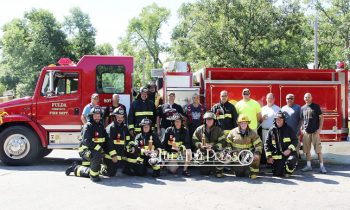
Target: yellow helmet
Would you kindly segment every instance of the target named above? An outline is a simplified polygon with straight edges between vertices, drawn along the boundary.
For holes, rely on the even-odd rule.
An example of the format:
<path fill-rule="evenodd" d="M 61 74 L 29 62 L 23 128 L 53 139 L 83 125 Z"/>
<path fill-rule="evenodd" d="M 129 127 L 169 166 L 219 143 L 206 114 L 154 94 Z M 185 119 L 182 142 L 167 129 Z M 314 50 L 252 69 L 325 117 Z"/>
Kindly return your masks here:
<path fill-rule="evenodd" d="M 246 115 L 243 114 L 239 116 L 237 121 L 238 123 L 242 122 L 246 122 L 250 123 L 249 117 Z"/>

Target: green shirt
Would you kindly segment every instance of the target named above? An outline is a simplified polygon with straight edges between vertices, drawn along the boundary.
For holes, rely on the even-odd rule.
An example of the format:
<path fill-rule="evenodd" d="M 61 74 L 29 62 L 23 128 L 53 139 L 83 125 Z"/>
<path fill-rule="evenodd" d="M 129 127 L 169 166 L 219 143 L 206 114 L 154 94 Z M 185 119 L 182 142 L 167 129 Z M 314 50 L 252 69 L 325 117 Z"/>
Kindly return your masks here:
<path fill-rule="evenodd" d="M 261 110 L 260 104 L 256 101 L 252 99 L 248 100 L 250 101 L 245 102 L 244 100 L 239 100 L 241 101 L 237 102 L 235 106 L 237 111 L 239 115 L 242 114 L 243 114 L 247 115 L 250 121 L 249 127 L 254 130 L 257 129 L 258 125 L 257 118 L 257 114 L 262 111 Z"/>

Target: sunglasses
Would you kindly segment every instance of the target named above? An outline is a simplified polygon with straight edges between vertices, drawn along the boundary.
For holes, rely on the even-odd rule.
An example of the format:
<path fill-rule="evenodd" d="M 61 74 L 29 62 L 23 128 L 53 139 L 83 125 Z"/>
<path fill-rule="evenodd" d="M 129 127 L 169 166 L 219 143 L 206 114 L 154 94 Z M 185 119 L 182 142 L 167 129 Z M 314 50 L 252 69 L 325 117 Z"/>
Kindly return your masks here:
<path fill-rule="evenodd" d="M 287 100 L 294 100 L 294 98 L 287 98 Z"/>
<path fill-rule="evenodd" d="M 243 95 L 250 95 L 250 93 L 243 93 Z"/>

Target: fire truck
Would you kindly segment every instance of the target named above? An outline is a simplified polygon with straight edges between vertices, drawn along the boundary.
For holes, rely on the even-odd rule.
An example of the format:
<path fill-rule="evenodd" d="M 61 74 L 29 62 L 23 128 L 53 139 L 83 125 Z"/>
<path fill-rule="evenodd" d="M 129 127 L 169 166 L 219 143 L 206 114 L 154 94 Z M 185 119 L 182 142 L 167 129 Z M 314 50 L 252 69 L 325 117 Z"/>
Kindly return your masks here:
<path fill-rule="evenodd" d="M 117 92 L 120 96 L 120 103 L 122 103 L 128 108 L 130 107 L 132 84 L 133 62 L 133 58 L 125 56 L 84 56 L 75 66 L 70 59 L 60 59 L 57 66 L 51 65 L 43 68 L 39 77 L 37 83 L 33 96 L 16 99 L 6 102 L 0 104 L 0 158 L 3 163 L 10 165 L 16 165 L 29 164 L 33 162 L 39 157 L 43 157 L 47 155 L 54 149 L 78 148 L 82 125 L 81 116 L 84 107 L 90 102 L 90 98 L 93 93 L 98 93 L 100 101 L 98 105 L 105 107 L 111 104 L 112 95 Z"/>
<path fill-rule="evenodd" d="M 162 73 L 153 73 L 163 81 L 159 84 L 163 84 L 162 95 L 167 96 L 167 92 L 171 91 L 176 93 L 176 103 L 180 104 L 184 106 L 191 102 L 191 96 L 195 93 L 201 94 L 201 102 L 209 109 L 220 100 L 220 91 L 227 90 L 229 94 L 229 99 L 232 105 L 242 99 L 242 90 L 249 87 L 251 94 L 251 98 L 259 102 L 261 107 L 266 105 L 266 94 L 272 92 L 275 96 L 275 104 L 281 107 L 286 104 L 285 99 L 287 94 L 291 93 L 295 95 L 295 102 L 301 106 L 305 104 L 304 99 L 304 93 L 311 93 L 313 97 L 313 102 L 319 104 L 323 113 L 324 119 L 324 123 L 321 135 L 323 150 L 328 162 L 350 163 L 350 143 L 348 139 L 348 71 L 344 70 L 344 67 L 335 69 L 317 69 L 287 68 L 205 68 L 192 73 L 190 68 L 180 62 L 176 63 L 166 63 Z"/>
<path fill-rule="evenodd" d="M 69 149 L 78 147 L 82 124 L 80 118 L 84 106 L 89 103 L 91 94 L 97 92 L 100 97 L 100 106 L 105 107 L 111 105 L 112 94 L 118 93 L 123 104 L 129 109 L 131 100 L 132 90 L 133 58 L 126 56 L 84 56 L 77 64 L 73 64 L 69 59 L 61 59 L 58 66 L 52 65 L 42 68 L 33 97 L 26 97 L 6 102 L 0 104 L 0 158 L 3 163 L 10 165 L 30 164 L 38 158 L 46 156 L 54 149 Z M 304 104 L 303 97 L 306 92 L 310 92 L 313 97 L 313 101 L 321 106 L 325 120 L 321 136 L 323 143 L 323 152 L 340 156 L 342 160 L 349 161 L 350 143 L 347 139 L 348 135 L 348 76 L 347 71 L 343 70 L 278 69 L 274 68 L 206 68 L 193 72 L 187 62 L 167 62 L 163 67 L 152 71 L 152 76 L 157 78 L 160 93 L 166 103 L 169 90 L 176 93 L 176 103 L 185 106 L 190 103 L 194 93 L 200 94 L 202 103 L 209 109 L 218 102 L 220 91 L 228 90 L 230 100 L 233 104 L 242 99 L 242 89 L 249 88 L 251 92 L 251 97 L 259 102 L 261 106 L 266 105 L 266 94 L 270 92 L 274 93 L 276 99 L 275 103 L 281 107 L 285 104 L 285 96 L 289 93 L 296 95 L 295 102 L 300 105 Z"/>

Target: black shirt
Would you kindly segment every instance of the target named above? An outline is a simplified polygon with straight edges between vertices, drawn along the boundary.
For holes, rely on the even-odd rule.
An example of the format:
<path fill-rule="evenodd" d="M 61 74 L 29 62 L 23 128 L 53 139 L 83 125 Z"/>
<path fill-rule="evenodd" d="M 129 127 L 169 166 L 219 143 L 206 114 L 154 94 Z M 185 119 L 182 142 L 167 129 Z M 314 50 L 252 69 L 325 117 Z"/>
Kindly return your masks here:
<path fill-rule="evenodd" d="M 305 104 L 305 105 L 301 107 L 301 119 L 303 119 L 303 126 L 307 133 L 315 133 L 319 128 L 320 123 L 319 116 L 320 114 L 321 116 L 322 112 L 319 105 L 314 103 L 312 103 L 309 105 Z"/>
<path fill-rule="evenodd" d="M 175 103 L 172 105 L 171 105 L 167 103 L 167 104 L 160 105 L 157 109 L 157 116 L 159 116 L 161 118 L 160 127 L 165 129 L 171 126 L 171 121 L 166 118 L 170 117 L 175 114 L 178 113 L 182 115 L 184 115 L 183 110 L 181 106 Z"/>

